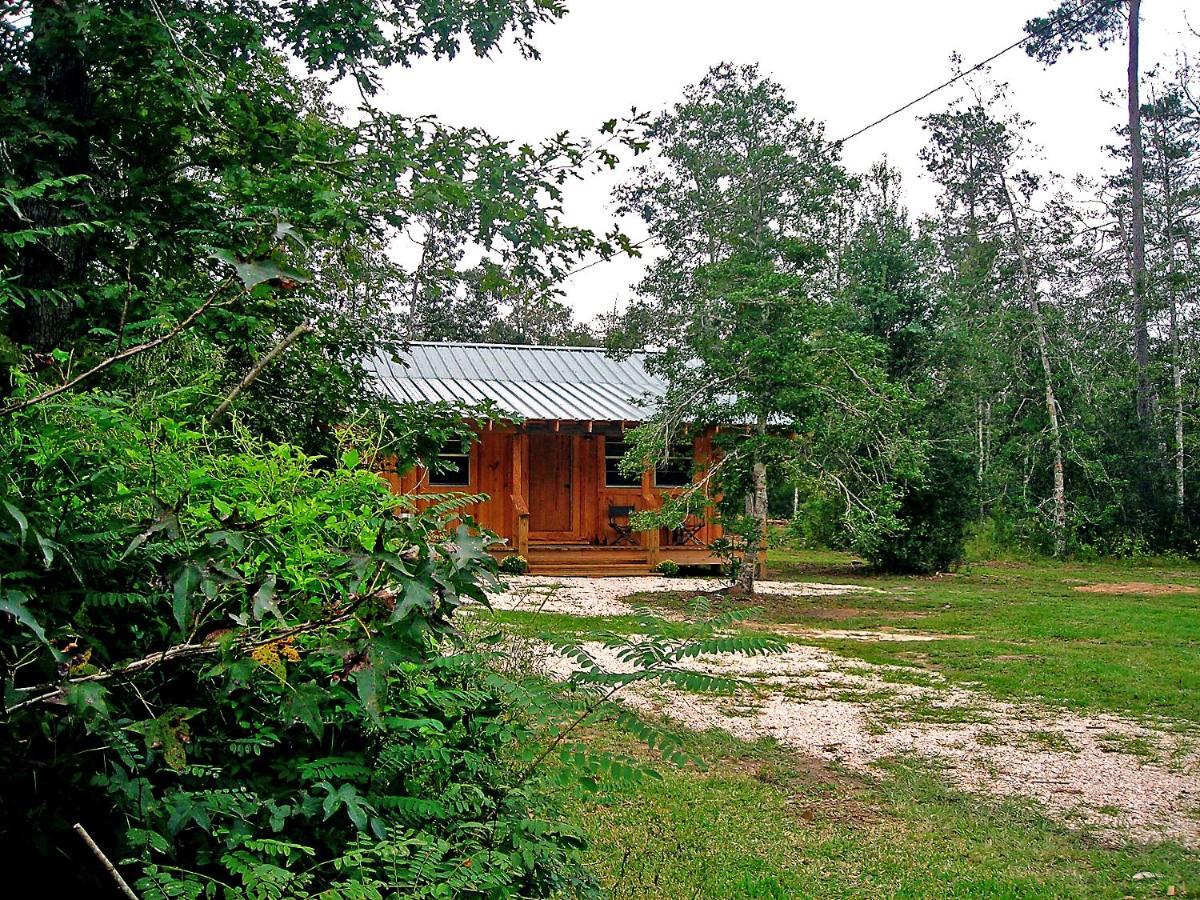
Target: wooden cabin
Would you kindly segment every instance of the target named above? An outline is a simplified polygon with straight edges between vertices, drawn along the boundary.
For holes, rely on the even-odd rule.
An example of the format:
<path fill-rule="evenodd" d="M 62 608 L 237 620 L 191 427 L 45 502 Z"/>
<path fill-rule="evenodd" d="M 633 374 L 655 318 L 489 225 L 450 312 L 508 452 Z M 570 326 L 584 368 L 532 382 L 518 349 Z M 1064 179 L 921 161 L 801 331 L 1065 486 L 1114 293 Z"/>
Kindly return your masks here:
<path fill-rule="evenodd" d="M 722 533 L 707 507 L 678 528 L 633 532 L 628 521 L 631 511 L 658 508 L 664 496 L 679 492 L 712 454 L 711 434 L 702 434 L 686 445 L 674 449 L 666 463 L 631 478 L 617 467 L 625 451 L 624 434 L 648 415 L 665 386 L 644 368 L 645 353 L 614 360 L 601 348 L 504 345 L 469 343 L 413 343 L 401 361 L 377 358 L 370 363 L 380 391 L 403 403 L 449 401 L 473 405 L 488 400 L 515 417 L 516 425 L 481 424 L 470 449 L 448 448 L 436 470 L 420 468 L 386 475 L 396 491 L 413 494 L 455 491 L 486 494 L 488 499 L 471 509 L 476 521 L 508 541 L 499 554 L 519 553 L 528 560 L 532 574 L 585 575 L 648 574 L 660 561 L 670 559 L 682 566 L 717 566 L 721 562 L 708 547 Z"/>

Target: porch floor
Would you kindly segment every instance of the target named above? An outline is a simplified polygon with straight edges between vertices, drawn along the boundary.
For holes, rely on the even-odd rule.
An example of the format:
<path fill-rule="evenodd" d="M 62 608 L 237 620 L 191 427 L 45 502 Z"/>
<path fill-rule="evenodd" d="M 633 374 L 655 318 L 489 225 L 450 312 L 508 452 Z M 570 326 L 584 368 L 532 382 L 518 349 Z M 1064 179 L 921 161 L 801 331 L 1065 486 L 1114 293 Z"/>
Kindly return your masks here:
<path fill-rule="evenodd" d="M 604 546 L 580 544 L 531 543 L 527 557 L 530 565 L 530 574 L 591 577 L 645 575 L 653 572 L 648 548 L 640 546 Z M 661 547 L 658 554 L 659 560 L 671 560 L 682 566 L 719 566 L 722 562 L 705 547 L 696 546 L 678 547 Z"/>

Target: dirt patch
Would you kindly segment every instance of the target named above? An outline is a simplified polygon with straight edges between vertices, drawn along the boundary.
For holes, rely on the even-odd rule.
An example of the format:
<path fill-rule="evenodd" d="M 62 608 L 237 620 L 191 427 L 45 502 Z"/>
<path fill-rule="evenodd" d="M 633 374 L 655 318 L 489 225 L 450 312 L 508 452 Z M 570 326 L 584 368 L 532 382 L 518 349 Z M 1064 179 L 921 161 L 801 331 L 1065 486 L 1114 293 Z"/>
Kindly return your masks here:
<path fill-rule="evenodd" d="M 749 627 L 779 635 L 817 640 L 879 641 L 887 642 L 920 643 L 936 641 L 973 640 L 976 635 L 966 634 L 954 634 L 893 630 L 884 628 L 879 630 L 851 629 L 816 629 L 798 625 L 757 623 L 746 623 Z"/>
<path fill-rule="evenodd" d="M 762 622 L 779 623 L 798 623 L 810 620 L 837 622 L 861 618 L 897 620 L 922 618 L 926 614 L 921 612 L 884 610 L 869 607 L 816 604 L 811 602 L 814 596 L 828 596 L 828 594 L 799 596 L 784 596 L 759 593 L 751 597 L 720 597 L 708 598 L 713 612 L 756 610 L 754 619 Z M 674 610 L 687 610 L 697 597 L 696 592 L 673 591 L 662 593 L 641 592 L 621 599 L 635 605 L 649 605 Z"/>
<path fill-rule="evenodd" d="M 1188 585 L 1140 582 L 1126 582 L 1122 583 L 1101 583 L 1076 586 L 1072 589 L 1079 592 L 1109 595 L 1148 595 L 1189 594 L 1200 593 L 1200 588 Z"/>
<path fill-rule="evenodd" d="M 1037 705 L 1001 702 L 981 693 L 952 686 L 935 673 L 926 673 L 928 683 L 914 684 L 896 678 L 895 667 L 862 663 L 818 647 L 798 646 L 783 654 L 765 657 L 699 657 L 691 667 L 706 674 L 745 679 L 745 687 L 733 698 L 720 698 L 637 684 L 617 698 L 636 709 L 667 717 L 700 731 L 718 727 L 748 742 L 769 736 L 799 754 L 869 776 L 887 758 L 916 756 L 930 759 L 950 782 L 969 791 L 1034 798 L 1056 819 L 1087 823 L 1109 840 L 1170 841 L 1200 848 L 1200 755 L 1183 738 L 1111 715 L 1081 716 Z M 614 648 L 588 643 L 586 649 L 607 672 L 630 672 Z M 564 679 L 574 670 L 573 662 L 555 657 L 549 661 L 551 674 Z M 1131 752 L 1134 746 L 1153 747 L 1153 755 Z"/>

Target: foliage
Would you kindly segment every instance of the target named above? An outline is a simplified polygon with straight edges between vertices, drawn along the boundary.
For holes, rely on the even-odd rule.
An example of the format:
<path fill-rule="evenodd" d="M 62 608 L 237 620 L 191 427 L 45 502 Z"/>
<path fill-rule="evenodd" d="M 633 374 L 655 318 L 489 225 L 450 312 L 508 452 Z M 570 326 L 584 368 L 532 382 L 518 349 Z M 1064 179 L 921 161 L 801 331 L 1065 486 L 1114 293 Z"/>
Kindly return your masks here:
<path fill-rule="evenodd" d="M 288 445 L 268 445 L 243 433 L 236 448 L 179 420 L 178 397 L 139 405 L 95 394 L 42 405 L 4 425 L 5 541 L 16 562 L 4 575 L 6 738 L 3 743 L 5 827 L 10 850 L 48 861 L 71 848 L 70 822 L 81 819 L 140 863 L 143 896 L 199 896 L 216 884 L 249 896 L 297 896 L 322 890 L 435 892 L 448 880 L 468 891 L 520 884 L 528 892 L 549 892 L 570 878 L 573 838 L 528 818 L 533 796 L 515 786 L 505 757 L 515 732 L 477 653 L 453 650 L 451 616 L 464 601 L 480 601 L 493 564 L 466 521 L 448 541 L 443 528 L 473 497 L 436 497 L 433 509 L 418 517 L 371 471 L 358 466 L 359 450 L 348 448 L 332 471 Z"/>
<path fill-rule="evenodd" d="M 663 163 L 660 168 L 645 167 L 617 194 L 627 210 L 639 213 L 666 252 L 649 267 L 627 325 L 664 350 L 646 362 L 669 386 L 654 420 L 633 432 L 628 467 L 665 456 L 680 437 L 707 426 L 725 426 L 715 442 L 718 455 L 699 482 L 664 508 L 663 522 L 679 521 L 710 484 L 726 499 L 724 524 L 741 539 L 749 560 L 738 569 L 744 589 L 751 587 L 766 517 L 768 470 L 822 487 L 845 500 L 845 523 L 864 552 L 874 552 L 899 528 L 897 480 L 919 477 L 924 461 L 923 436 L 908 426 L 915 403 L 910 394 L 886 376 L 880 346 L 873 338 L 845 327 L 844 315 L 829 295 L 826 264 L 832 242 L 832 224 L 850 182 L 817 124 L 800 119 L 780 87 L 753 68 L 721 64 L 684 92 L 684 99 L 654 121 L 648 133 Z M 739 505 L 746 496 L 750 507 L 745 517 Z"/>
<path fill-rule="evenodd" d="M 563 14 L 561 3 L 523 0 L 442 8 L 440 4 L 367 5 L 351 0 L 279 10 L 266 3 L 227 4 L 196 0 L 124 4 L 90 0 L 69 5 L 16 3 L 2 7 L 6 52 L 0 55 L 0 180 L 0 231 L 9 235 L 0 247 L 3 294 L 21 301 L 0 303 L 0 332 L 33 352 L 26 365 L 40 377 L 58 377 L 57 352 L 84 366 L 184 318 L 211 289 L 212 253 L 251 264 L 270 254 L 312 277 L 212 308 L 192 326 L 217 348 L 218 389 L 231 387 L 283 336 L 304 322 L 313 328 L 276 360 L 239 397 L 233 413 L 255 432 L 329 455 L 331 425 L 374 401 L 366 386 L 366 363 L 376 353 L 396 353 L 405 337 L 405 311 L 448 279 L 475 278 L 483 294 L 522 298 L 531 318 L 555 295 L 555 283 L 584 256 L 608 256 L 630 246 L 619 232 L 601 235 L 565 222 L 560 208 L 566 181 L 615 163 L 614 147 L 637 145 L 627 123 L 611 120 L 593 142 L 563 133 L 541 143 L 515 146 L 474 128 L 452 128 L 432 118 L 385 113 L 369 103 L 385 68 L 426 56 L 450 58 L 466 47 L 483 55 L 512 40 L 527 53 L 534 28 Z M 432 229 L 472 256 L 472 266 L 398 265 L 386 251 L 398 236 Z M 354 114 L 334 106 L 327 79 L 354 78 L 366 101 Z M 119 383 L 122 365 L 108 373 Z"/>
<path fill-rule="evenodd" d="M 596 141 L 563 134 L 521 147 L 425 116 L 384 113 L 370 102 L 386 67 L 470 50 L 483 55 L 511 42 L 530 55 L 533 29 L 565 12 L 555 0 L 465 4 L 294 4 L 90 1 L 0 4 L 0 676 L 4 683 L 0 833 L 11 870 L 60 890 L 96 892 L 106 877 L 69 828 L 79 820 L 137 881 L 142 896 L 469 895 L 587 893 L 574 836 L 557 826 L 540 790 L 512 767 L 513 745 L 528 737 L 523 714 L 493 677 L 490 650 L 465 646 L 452 621 L 463 602 L 480 602 L 496 568 L 466 511 L 479 497 L 433 496 L 420 508 L 389 492 L 377 469 L 430 461 L 444 444 L 473 440 L 467 416 L 486 422 L 495 411 L 388 404 L 371 389 L 371 357 L 401 349 L 404 311 L 440 281 L 477 277 L 480 292 L 523 299 L 531 321 L 578 260 L 632 249 L 623 235 L 573 227 L 561 215 L 562 185 L 589 170 L 615 165 L 614 146 L 639 147 L 625 121 L 605 122 Z M 470 251 L 472 267 L 405 267 L 388 256 L 396 238 L 449 222 L 449 245 Z M 331 81 L 353 79 L 364 104 L 351 114 L 332 103 Z M 231 413 L 211 421 L 223 398 Z"/>
<path fill-rule="evenodd" d="M 519 554 L 510 554 L 503 557 L 499 565 L 500 571 L 513 575 L 523 575 L 529 572 L 529 562 L 525 557 Z"/>
<path fill-rule="evenodd" d="M 890 571 L 941 572 L 960 559 L 968 524 L 976 514 L 971 453 L 967 441 L 971 426 L 961 384 L 938 377 L 967 353 L 967 337 L 955 322 L 955 304 L 930 278 L 935 249 L 927 236 L 916 234 L 900 201 L 900 180 L 897 172 L 882 164 L 874 167 L 865 185 L 857 225 L 840 258 L 843 297 L 851 307 L 857 327 L 884 345 L 887 372 L 923 402 L 909 412 L 928 438 L 928 464 L 921 477 L 902 481 L 896 516 L 900 526 L 868 553 L 873 563 Z M 831 546 L 837 539 L 817 521 L 810 528 L 825 531 L 821 544 Z"/>
<path fill-rule="evenodd" d="M 680 565 L 671 559 L 664 559 L 659 562 L 655 568 L 657 572 L 667 577 L 674 577 L 678 575 L 680 571 Z"/>

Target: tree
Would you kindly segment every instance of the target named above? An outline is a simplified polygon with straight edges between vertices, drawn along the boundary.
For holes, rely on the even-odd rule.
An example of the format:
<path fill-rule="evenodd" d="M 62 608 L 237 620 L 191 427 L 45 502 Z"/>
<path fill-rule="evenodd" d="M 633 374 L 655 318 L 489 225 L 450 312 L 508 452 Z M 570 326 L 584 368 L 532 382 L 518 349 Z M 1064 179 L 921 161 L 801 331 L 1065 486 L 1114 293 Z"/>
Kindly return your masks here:
<path fill-rule="evenodd" d="M 934 276 L 936 246 L 929 236 L 916 233 L 902 203 L 900 174 L 885 162 L 875 164 L 864 178 L 853 229 L 839 261 L 840 299 L 849 305 L 856 327 L 884 345 L 886 373 L 922 402 L 910 412 L 928 440 L 928 477 L 905 483 L 897 516 L 903 527 L 881 545 L 876 562 L 891 571 L 943 572 L 961 557 L 966 527 L 971 520 L 976 492 L 965 487 L 971 482 L 972 391 L 963 361 L 969 356 L 971 330 Z"/>
<path fill-rule="evenodd" d="M 0 328 L 18 345 L 30 347 L 37 378 L 58 378 L 54 355 L 69 345 L 75 365 L 106 355 L 125 339 L 186 317 L 220 266 L 209 260 L 214 248 L 245 260 L 273 255 L 275 264 L 306 271 L 266 301 L 252 295 L 209 311 L 192 326 L 220 347 L 211 360 L 225 389 L 237 384 L 260 357 L 303 322 L 315 326 L 240 396 L 233 412 L 259 432 L 281 438 L 302 433 L 327 452 L 329 431 L 314 427 L 366 398 L 361 360 L 373 349 L 395 352 L 406 334 L 393 300 L 446 283 L 445 265 L 406 268 L 385 258 L 402 231 L 434 228 L 451 248 L 472 248 L 472 269 L 487 270 L 490 291 L 512 286 L 540 294 L 585 256 L 615 253 L 623 238 L 570 226 L 561 215 L 562 185 L 582 172 L 612 163 L 607 144 L 627 140 L 627 128 L 614 120 L 597 142 L 561 136 L 519 148 L 473 128 L 450 128 L 431 118 L 384 114 L 369 104 L 381 68 L 427 55 L 452 57 L 465 47 L 487 54 L 512 36 L 525 52 L 534 26 L 562 14 L 561 4 L 518 0 L 441 12 L 435 3 L 380 7 L 365 18 L 352 0 L 275 9 L 270 3 L 227 4 L 197 0 L 127 3 L 75 0 L 70 3 L 15 3 L 4 8 L 7 53 L 0 62 L 0 181 L 14 190 L 53 179 L 54 189 L 0 207 L 0 228 L 53 229 L 53 236 L 5 248 L 0 262 L 17 301 L 0 308 Z M 311 76 L 355 78 L 367 101 L 354 120 L 333 107 L 323 81 L 293 75 L 279 47 L 311 65 Z M 298 388 L 281 404 L 278 384 L 286 375 Z M 385 278 L 351 296 L 345 286 Z"/>
<path fill-rule="evenodd" d="M 1012 168 L 1020 158 L 1020 119 L 1003 122 L 993 118 L 983 100 L 977 97 L 974 104 L 924 118 L 925 126 L 930 134 L 930 143 L 921 152 L 927 166 L 944 189 L 943 202 L 947 211 L 961 209 L 965 214 L 970 239 L 977 242 L 985 218 L 1005 222 L 1019 272 L 1019 282 L 1033 330 L 1042 376 L 1046 417 L 1049 427 L 1052 457 L 1054 554 L 1061 557 L 1066 551 L 1067 511 L 1062 427 L 1048 332 L 1039 291 L 1040 280 L 1026 226 L 1018 209 L 1018 189 L 1028 199 L 1038 182 L 1031 172 Z"/>
<path fill-rule="evenodd" d="M 1188 119 L 1185 95 L 1187 74 L 1186 69 L 1176 74 L 1175 80 L 1154 93 L 1144 112 L 1150 135 L 1147 167 L 1155 194 L 1148 205 L 1154 218 L 1159 273 L 1153 280 L 1157 300 L 1166 307 L 1168 318 L 1167 337 L 1171 378 L 1172 435 L 1174 443 L 1174 500 L 1176 529 L 1181 526 L 1185 512 L 1186 497 L 1185 474 L 1186 466 L 1183 337 L 1185 303 L 1182 298 L 1190 281 L 1187 254 L 1179 252 L 1193 244 L 1196 197 L 1200 195 L 1200 144 Z"/>
<path fill-rule="evenodd" d="M 403 229 L 425 221 L 454 222 L 450 245 L 469 245 L 497 283 L 547 288 L 584 255 L 615 253 L 622 239 L 571 226 L 560 214 L 562 184 L 607 159 L 600 143 L 564 136 L 518 148 L 473 128 L 448 128 L 429 118 L 384 114 L 368 105 L 382 68 L 428 54 L 451 57 L 464 45 L 486 54 L 511 34 L 526 52 L 532 27 L 563 12 L 556 1 L 437 4 L 41 0 L 0 4 L 0 622 L 0 796 L 0 843 L 7 869 L 65 891 L 99 894 L 107 884 L 70 827 L 80 820 L 130 873 L 141 896 L 489 893 L 554 896 L 586 886 L 573 835 L 542 819 L 540 792 L 511 762 L 537 756 L 521 721 L 553 721 L 548 708 L 513 710 L 519 690 L 486 668 L 487 654 L 451 644 L 451 618 L 464 600 L 482 601 L 495 567 L 467 512 L 474 498 L 443 496 L 428 510 L 390 493 L 377 472 L 387 459 L 408 466 L 473 435 L 458 407 L 397 408 L 370 392 L 363 361 L 402 344 L 398 297 L 440 273 L 408 270 L 386 253 Z M 355 121 L 331 104 L 324 78 L 354 77 L 368 104 Z M 624 140 L 625 127 L 612 121 L 600 141 Z"/>
<path fill-rule="evenodd" d="M 1065 0 L 1047 16 L 1030 20 L 1025 27 L 1031 39 L 1025 46 L 1028 53 L 1049 66 L 1077 47 L 1087 46 L 1094 39 L 1102 48 L 1125 31 L 1128 57 L 1126 91 L 1130 156 L 1131 211 L 1130 241 L 1130 279 L 1133 302 L 1134 354 L 1137 378 L 1136 402 L 1138 417 L 1147 429 L 1150 424 L 1153 403 L 1150 370 L 1149 334 L 1146 309 L 1147 279 L 1145 252 L 1145 222 L 1142 114 L 1140 98 L 1139 34 L 1141 0 Z"/>
<path fill-rule="evenodd" d="M 760 75 L 755 67 L 720 64 L 684 93 L 683 100 L 653 120 L 647 135 L 659 156 L 617 192 L 623 208 L 641 216 L 664 253 L 652 263 L 628 316 L 665 350 L 647 362 L 669 385 L 656 417 L 639 430 L 628 460 L 634 469 L 666 455 L 679 437 L 704 426 L 722 426 L 718 442 L 720 455 L 693 489 L 663 509 L 665 518 L 683 516 L 702 485 L 715 484 L 732 505 L 745 497 L 744 515 L 727 505 L 727 524 L 746 544 L 737 582 L 741 590 L 752 591 L 766 526 L 768 469 L 797 473 L 844 499 L 847 522 L 865 547 L 873 547 L 894 528 L 895 474 L 919 472 L 922 456 L 919 440 L 907 435 L 902 424 L 911 399 L 887 379 L 879 364 L 882 354 L 877 342 L 847 328 L 828 293 L 830 224 L 841 188 L 849 181 L 815 123 L 800 119 L 779 85 Z"/>

